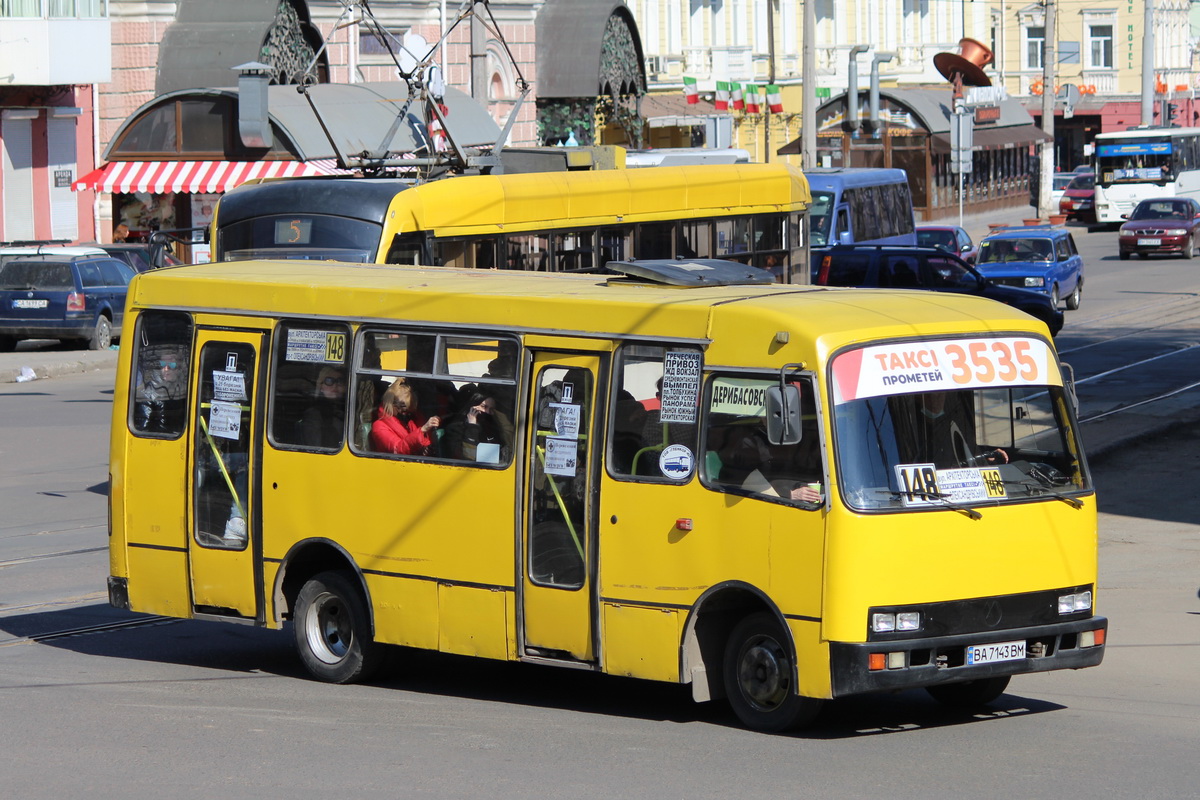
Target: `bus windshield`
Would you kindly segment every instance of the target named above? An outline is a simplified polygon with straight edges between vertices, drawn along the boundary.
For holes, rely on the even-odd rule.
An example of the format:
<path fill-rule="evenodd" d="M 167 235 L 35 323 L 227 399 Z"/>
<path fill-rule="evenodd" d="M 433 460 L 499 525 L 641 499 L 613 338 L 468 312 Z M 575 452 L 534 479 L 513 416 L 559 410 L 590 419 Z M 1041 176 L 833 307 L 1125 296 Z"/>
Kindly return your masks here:
<path fill-rule="evenodd" d="M 828 243 L 828 239 L 834 205 L 834 193 L 826 191 L 812 191 L 812 203 L 810 207 L 810 229 L 811 237 L 810 241 L 812 246 L 824 246 Z"/>
<path fill-rule="evenodd" d="M 870 347 L 840 355 L 834 367 L 835 389 L 834 423 L 842 494 L 850 507 L 871 512 L 1001 504 L 1053 497 L 1075 504 L 1070 495 L 1091 489 L 1070 416 L 1070 400 L 1041 340 L 1017 338 L 989 341 L 969 340 Z"/>
<path fill-rule="evenodd" d="M 219 234 L 222 260 L 245 260 L 265 258 L 370 262 L 374 259 L 382 232 L 382 225 L 364 220 L 320 214 L 268 215 L 235 222 L 220 227 Z"/>
<path fill-rule="evenodd" d="M 1104 186 L 1119 183 L 1134 183 L 1171 180 L 1173 175 L 1174 149 L 1170 140 L 1156 139 L 1122 140 L 1118 143 L 1099 145 L 1097 155 L 1097 182 Z"/>

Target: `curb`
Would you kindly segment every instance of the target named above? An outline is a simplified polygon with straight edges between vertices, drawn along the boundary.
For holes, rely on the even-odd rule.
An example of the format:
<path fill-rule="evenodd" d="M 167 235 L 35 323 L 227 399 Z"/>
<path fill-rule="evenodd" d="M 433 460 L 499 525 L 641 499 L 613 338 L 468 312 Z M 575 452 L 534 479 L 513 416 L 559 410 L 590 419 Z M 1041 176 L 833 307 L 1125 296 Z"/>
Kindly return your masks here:
<path fill-rule="evenodd" d="M 0 383 L 17 383 L 24 367 L 32 369 L 37 380 L 111 369 L 115 370 L 118 358 L 118 351 L 107 351 L 95 353 L 74 353 L 50 354 L 38 352 L 29 352 L 6 354 L 0 367 Z M 48 356 L 61 355 L 63 358 L 48 358 Z"/>

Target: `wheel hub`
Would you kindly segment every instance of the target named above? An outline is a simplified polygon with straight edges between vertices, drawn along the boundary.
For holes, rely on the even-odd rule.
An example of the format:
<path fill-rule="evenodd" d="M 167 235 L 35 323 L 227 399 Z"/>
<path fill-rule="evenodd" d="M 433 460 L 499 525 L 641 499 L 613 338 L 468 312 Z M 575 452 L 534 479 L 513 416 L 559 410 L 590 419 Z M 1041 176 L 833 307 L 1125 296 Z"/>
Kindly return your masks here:
<path fill-rule="evenodd" d="M 790 661 L 781 646 L 773 640 L 764 638 L 749 644 L 744 651 L 740 660 L 738 676 L 743 693 L 749 703 L 761 710 L 772 710 L 782 704 L 788 697 L 791 677 Z"/>

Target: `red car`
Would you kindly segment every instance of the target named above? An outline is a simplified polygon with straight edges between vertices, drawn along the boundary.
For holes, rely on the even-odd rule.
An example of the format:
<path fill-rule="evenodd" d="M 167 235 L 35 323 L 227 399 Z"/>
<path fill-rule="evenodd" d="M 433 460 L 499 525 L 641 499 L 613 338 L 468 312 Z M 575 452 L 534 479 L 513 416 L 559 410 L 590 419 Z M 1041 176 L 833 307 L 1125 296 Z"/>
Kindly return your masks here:
<path fill-rule="evenodd" d="M 1147 258 L 1150 254 L 1179 255 L 1186 259 L 1192 258 L 1196 252 L 1196 241 L 1200 224 L 1200 204 L 1193 198 L 1167 197 L 1142 200 L 1121 226 L 1119 234 L 1119 258 L 1126 261 L 1134 252 L 1141 258 Z"/>
<path fill-rule="evenodd" d="M 1067 215 L 1069 220 L 1076 220 L 1088 222 L 1096 222 L 1096 217 L 1094 204 L 1095 184 L 1095 173 L 1080 173 L 1073 178 L 1065 190 L 1059 205 L 1059 213 Z"/>

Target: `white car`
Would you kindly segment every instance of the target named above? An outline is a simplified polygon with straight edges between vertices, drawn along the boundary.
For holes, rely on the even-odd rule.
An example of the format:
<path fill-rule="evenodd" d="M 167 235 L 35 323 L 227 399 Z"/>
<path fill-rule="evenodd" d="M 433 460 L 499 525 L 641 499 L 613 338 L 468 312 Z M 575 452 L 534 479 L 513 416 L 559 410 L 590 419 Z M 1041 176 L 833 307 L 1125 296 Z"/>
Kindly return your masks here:
<path fill-rule="evenodd" d="M 8 246 L 0 246 L 0 265 L 13 258 L 37 255 L 62 256 L 66 257 L 71 256 L 108 255 L 106 251 L 96 246 L 65 246 L 61 244 L 49 243 Z"/>

